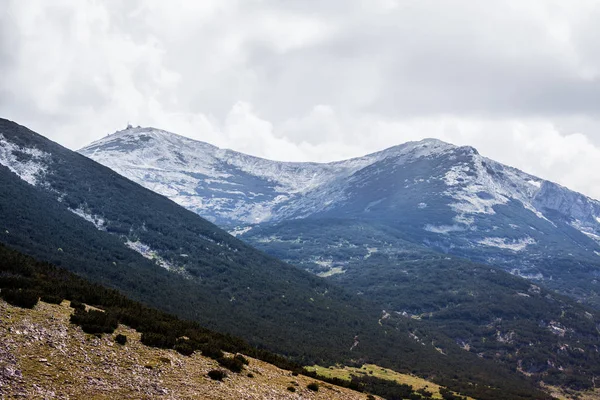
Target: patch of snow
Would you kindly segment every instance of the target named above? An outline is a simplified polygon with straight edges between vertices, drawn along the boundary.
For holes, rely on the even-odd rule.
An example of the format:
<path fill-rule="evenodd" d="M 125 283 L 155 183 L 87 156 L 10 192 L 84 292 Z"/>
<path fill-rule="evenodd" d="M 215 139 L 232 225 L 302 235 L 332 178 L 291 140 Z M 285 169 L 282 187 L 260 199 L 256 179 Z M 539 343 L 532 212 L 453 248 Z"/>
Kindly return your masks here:
<path fill-rule="evenodd" d="M 379 204 L 385 200 L 385 198 L 383 198 L 378 200 L 370 202 L 365 208 L 364 211 L 367 212 L 371 211 L 372 210 L 370 209 Z"/>
<path fill-rule="evenodd" d="M 595 240 L 600 242 L 600 235 L 590 232 L 582 230 L 581 232 L 587 236 Z"/>
<path fill-rule="evenodd" d="M 323 272 L 317 274 L 317 276 L 324 278 L 332 276 L 338 274 L 342 274 L 346 272 L 342 267 L 338 266 L 339 267 L 334 267 L 327 271 Z"/>
<path fill-rule="evenodd" d="M 466 230 L 462 227 L 457 225 L 448 225 L 436 226 L 429 224 L 427 224 L 423 229 L 429 232 L 441 234 L 447 234 L 453 232 L 457 232 Z"/>
<path fill-rule="evenodd" d="M 510 240 L 506 238 L 492 237 L 488 237 L 476 242 L 480 244 L 491 247 L 494 247 L 511 250 L 516 252 L 524 250 L 528 245 L 536 244 L 536 242 L 533 238 L 529 237 L 524 238 L 516 240 Z"/>
<path fill-rule="evenodd" d="M 541 281 L 545 280 L 545 277 L 540 273 L 539 272 L 534 274 L 532 273 L 525 273 L 518 269 L 513 269 L 509 272 L 513 275 L 518 276 L 525 279 L 532 280 Z M 551 277 L 550 280 L 552 279 Z"/>
<path fill-rule="evenodd" d="M 453 186 L 458 185 L 464 182 L 465 178 L 465 173 L 470 171 L 469 166 L 465 165 L 456 165 L 451 168 L 444 176 L 444 180 L 447 186 Z"/>
<path fill-rule="evenodd" d="M 600 233 L 588 224 L 584 224 L 581 220 L 576 220 L 570 224 L 572 226 L 593 240 L 599 243 L 600 243 Z"/>
<path fill-rule="evenodd" d="M 494 206 L 506 204 L 510 201 L 515 200 L 520 202 L 524 208 L 534 213 L 538 218 L 543 219 L 553 224 L 532 204 L 542 185 L 540 180 L 532 176 L 510 167 L 503 165 L 475 153 L 471 155 L 471 160 L 454 166 L 441 178 L 449 188 L 443 193 L 457 200 L 449 206 L 459 215 L 472 214 L 495 214 Z"/>
<path fill-rule="evenodd" d="M 105 225 L 105 221 L 102 217 L 95 215 L 90 214 L 80 207 L 76 209 L 73 209 L 69 208 L 69 212 L 70 211 L 84 219 L 90 222 L 99 230 L 105 231 L 106 230 Z"/>
<path fill-rule="evenodd" d="M 367 247 L 367 254 L 362 258 L 367 259 L 373 254 L 378 252 L 378 249 L 374 247 Z"/>
<path fill-rule="evenodd" d="M 38 184 L 38 180 L 46 171 L 45 161 L 49 158 L 49 154 L 35 148 L 29 148 L 21 147 L 11 142 L 7 141 L 5 137 L 0 132 L 0 163 L 8 168 L 26 182 L 34 186 Z M 26 155 L 24 159 L 19 160 L 18 153 L 22 153 Z"/>
<path fill-rule="evenodd" d="M 463 214 L 458 214 L 452 219 L 459 224 L 466 225 L 467 227 L 472 225 L 476 222 L 475 221 L 474 217 L 470 216 L 467 216 Z"/>
<path fill-rule="evenodd" d="M 600 222 L 600 217 L 597 217 L 596 215 L 595 219 L 599 224 Z"/>
<path fill-rule="evenodd" d="M 422 202 L 418 204 L 418 208 L 420 209 L 424 209 L 427 208 L 428 204 L 427 206 L 427 203 Z"/>
<path fill-rule="evenodd" d="M 599 256 L 600 256 L 600 252 L 596 251 L 594 251 L 595 254 Z"/>
<path fill-rule="evenodd" d="M 163 258 L 154 250 L 149 246 L 140 242 L 139 240 L 135 241 L 135 242 L 128 239 L 125 243 L 129 248 L 137 252 L 146 258 L 154 261 L 160 266 L 170 271 L 176 272 L 180 272 L 181 268 L 178 268 L 174 265 Z"/>
<path fill-rule="evenodd" d="M 233 230 L 228 232 L 233 236 L 236 237 L 244 234 L 251 230 L 254 227 L 250 226 L 245 226 L 247 227 L 237 227 Z"/>
<path fill-rule="evenodd" d="M 323 267 L 331 268 L 333 263 L 333 260 L 315 260 L 314 263 Z"/>

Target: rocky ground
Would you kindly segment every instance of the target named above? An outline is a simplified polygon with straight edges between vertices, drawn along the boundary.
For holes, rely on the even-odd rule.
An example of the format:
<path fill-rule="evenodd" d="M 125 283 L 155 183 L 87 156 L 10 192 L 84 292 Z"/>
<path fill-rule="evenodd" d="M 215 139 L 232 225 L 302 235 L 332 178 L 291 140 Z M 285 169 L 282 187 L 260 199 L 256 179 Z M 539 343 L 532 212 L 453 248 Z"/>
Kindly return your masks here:
<path fill-rule="evenodd" d="M 220 369 L 216 361 L 197 354 L 187 357 L 174 351 L 150 348 L 141 344 L 139 333 L 121 325 L 114 334 L 101 337 L 86 334 L 78 327 L 68 322 L 72 310 L 65 301 L 60 306 L 40 302 L 32 311 L 11 306 L 0 299 L 0 398 L 5 399 L 25 398 L 30 399 L 114 399 L 118 398 L 139 399 L 161 398 L 171 399 L 367 399 L 367 395 L 320 382 L 318 392 L 310 390 L 306 386 L 315 380 L 302 376 L 294 376 L 289 372 L 249 357 L 250 363 L 241 374 L 228 372 L 228 376 L 221 382 L 210 379 L 207 374 L 210 370 Z M 127 335 L 128 341 L 124 347 L 114 342 L 115 334 Z M 294 393 L 287 388 L 294 388 Z"/>

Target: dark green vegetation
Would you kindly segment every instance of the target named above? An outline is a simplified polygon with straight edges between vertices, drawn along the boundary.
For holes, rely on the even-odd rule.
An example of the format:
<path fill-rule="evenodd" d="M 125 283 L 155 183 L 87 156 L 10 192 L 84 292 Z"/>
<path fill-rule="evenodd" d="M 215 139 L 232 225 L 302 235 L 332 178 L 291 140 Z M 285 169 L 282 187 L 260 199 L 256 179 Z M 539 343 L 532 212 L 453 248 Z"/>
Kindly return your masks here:
<path fill-rule="evenodd" d="M 39 186 L 28 185 L 5 167 L 0 166 L 0 240 L 23 252 L 64 267 L 90 280 L 119 290 L 136 300 L 228 334 L 241 336 L 251 344 L 286 356 L 300 363 L 311 364 L 370 362 L 402 372 L 411 372 L 434 380 L 454 390 L 480 398 L 524 399 L 544 396 L 533 387 L 533 383 L 510 368 L 460 349 L 455 342 L 423 322 L 393 316 L 380 322 L 381 307 L 327 282 L 257 251 L 194 214 L 151 192 L 86 158 L 63 148 L 24 128 L 8 121 L 0 120 L 0 133 L 9 141 L 23 148 L 35 148 L 48 154 L 39 160 L 46 167 Z M 160 328 L 143 330 L 142 341 L 149 345 L 176 348 L 186 354 L 196 345 L 179 341 L 180 335 L 172 334 L 171 323 Z M 141 243 L 149 247 L 171 266 L 171 272 L 124 246 L 125 241 Z M 111 318 L 104 319 L 78 311 L 80 319 L 92 330 L 109 331 L 113 323 Z M 70 212 L 68 208 L 80 210 L 104 220 L 99 230 L 91 223 Z M 208 341 L 197 348 L 204 353 L 219 354 Z M 137 329 L 136 320 L 129 320 L 117 319 Z M 92 298 L 84 300 L 90 304 L 98 304 L 100 300 Z M 351 349 L 356 339 L 359 345 Z"/>
<path fill-rule="evenodd" d="M 581 305 L 566 297 L 547 290 L 500 270 L 458 258 L 425 250 L 403 239 L 402 234 L 387 226 L 348 220 L 302 220 L 289 222 L 272 227 L 254 228 L 253 239 L 256 245 L 285 260 L 317 273 L 328 271 L 332 266 L 346 271 L 327 278 L 377 303 L 391 315 L 399 315 L 408 320 L 418 319 L 422 322 L 413 333 L 417 336 L 435 337 L 435 332 L 442 332 L 467 351 L 485 358 L 501 362 L 514 370 L 518 369 L 546 383 L 580 389 L 593 387 L 594 377 L 600 376 L 600 355 L 597 350 L 600 345 L 600 316 L 596 310 Z M 447 351 L 444 345 L 436 344 L 443 352 Z M 323 267 L 322 262 L 327 260 L 329 267 Z"/>
<path fill-rule="evenodd" d="M 477 209 L 477 201 L 491 200 L 504 190 L 520 190 L 512 175 L 520 175 L 525 179 L 539 180 L 511 168 L 480 157 L 476 150 L 470 147 L 457 147 L 451 153 L 430 157 L 417 157 L 407 160 L 401 155 L 390 156 L 356 172 L 335 190 L 335 194 L 343 200 L 321 212 L 312 214 L 309 218 L 324 222 L 332 218 L 358 220 L 378 226 L 385 225 L 391 230 L 401 231 L 402 236 L 413 244 L 509 270 L 517 270 L 528 276 L 541 276 L 546 287 L 587 303 L 600 309 L 599 284 L 596 278 L 600 275 L 600 259 L 594 251 L 600 251 L 600 244 L 571 225 L 577 220 L 587 220 L 596 230 L 600 227 L 595 218 L 600 212 L 600 204 L 582 195 L 566 190 L 550 182 L 542 182 L 539 192 L 527 199 L 536 210 L 543 212 L 544 218 L 539 217 L 516 198 L 506 198 L 504 203 L 495 204 L 492 211 L 461 214 L 452 205 L 458 203 Z M 520 252 L 495 246 L 480 245 L 483 238 L 495 238 L 511 242 L 526 238 L 533 242 Z M 444 177 L 455 168 L 467 170 L 455 184 L 448 186 Z M 475 201 L 469 191 L 477 188 L 488 191 L 477 192 Z M 434 227 L 447 227 L 450 231 L 439 231 Z M 492 182 L 492 184 L 474 185 L 478 182 Z M 461 201 L 460 197 L 468 197 L 469 201 Z M 459 196 L 451 194 L 458 190 Z M 458 221 L 469 220 L 467 224 Z"/>
<path fill-rule="evenodd" d="M 118 323 L 126 324 L 142 333 L 142 343 L 161 348 L 172 348 L 185 355 L 190 355 L 197 351 L 218 361 L 221 366 L 235 373 L 240 373 L 249 362 L 247 358 L 238 353 L 233 356 L 224 356 L 223 351 L 234 353 L 239 352 L 254 357 L 292 371 L 297 375 L 298 371 L 306 375 L 359 391 L 378 394 L 388 399 L 422 399 L 421 394 L 409 386 L 370 377 L 355 378 L 350 382 L 337 379 L 323 378 L 312 372 L 302 370 L 300 365 L 262 349 L 258 349 L 233 336 L 220 334 L 202 327 L 197 323 L 182 320 L 174 316 L 147 307 L 137 302 L 131 301 L 116 291 L 86 281 L 65 270 L 46 263 L 38 262 L 0 244 L 0 296 L 12 304 L 28 308 L 35 306 L 39 298 L 68 299 L 75 310 L 70 322 L 81 326 L 85 332 L 97 335 L 114 332 Z M 228 376 L 224 370 L 212 370 L 208 374 L 211 379 L 221 380 Z M 115 337 L 115 341 L 123 346 L 128 340 L 124 335 L 120 334 Z M 27 293 L 28 303 L 14 293 L 21 294 Z M 309 390 L 318 390 L 318 383 L 309 384 Z M 84 303 L 99 308 L 86 310 Z"/>
<path fill-rule="evenodd" d="M 221 381 L 227 376 L 226 372 L 222 370 L 212 370 L 208 372 L 208 375 L 211 379 Z"/>
<path fill-rule="evenodd" d="M 117 334 L 115 338 L 115 342 L 121 345 L 125 345 L 127 342 L 127 336 L 126 336 L 122 334 Z"/>

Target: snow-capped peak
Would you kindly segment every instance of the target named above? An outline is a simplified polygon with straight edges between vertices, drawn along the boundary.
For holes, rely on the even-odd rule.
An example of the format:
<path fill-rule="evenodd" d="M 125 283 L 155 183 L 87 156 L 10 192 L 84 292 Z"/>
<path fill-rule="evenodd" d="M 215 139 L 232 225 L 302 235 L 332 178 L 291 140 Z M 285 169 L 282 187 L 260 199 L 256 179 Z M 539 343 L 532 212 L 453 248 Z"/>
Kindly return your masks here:
<path fill-rule="evenodd" d="M 298 218 L 333 209 L 348 201 L 365 187 L 373 187 L 372 181 L 392 173 L 395 168 L 409 168 L 412 163 L 419 162 L 429 175 L 414 177 L 412 184 L 403 183 L 404 190 L 418 190 L 412 186 L 441 182 L 438 195 L 450 200 L 446 206 L 455 213 L 454 221 L 449 224 L 455 232 L 471 229 L 476 218 L 494 214 L 497 207 L 516 202 L 539 218 L 546 221 L 545 210 L 558 210 L 566 215 L 573 215 L 573 227 L 587 234 L 600 234 L 600 228 L 595 218 L 600 214 L 600 204 L 533 176 L 483 157 L 472 147 L 455 145 L 431 138 L 402 144 L 357 158 L 329 163 L 287 162 L 272 161 L 221 148 L 155 128 L 130 127 L 99 140 L 80 150 L 81 153 L 107 166 L 137 182 L 218 223 L 236 226 L 290 218 Z M 419 198 L 415 205 L 431 203 L 429 198 Z M 390 189 L 378 186 L 374 193 L 365 193 L 366 197 L 375 196 L 376 191 Z M 379 204 L 385 197 L 372 199 L 371 204 Z M 428 223 L 434 228 L 439 230 L 436 224 Z M 367 203 L 365 210 L 373 209 Z M 564 201 L 556 200 L 564 196 Z"/>
<path fill-rule="evenodd" d="M 405 156 L 410 156 L 410 158 L 430 157 L 442 154 L 457 148 L 455 145 L 433 138 L 427 138 L 422 140 L 409 142 L 391 147 L 381 151 L 367 155 L 366 157 L 371 157 L 378 158 L 392 156 L 400 157 Z"/>

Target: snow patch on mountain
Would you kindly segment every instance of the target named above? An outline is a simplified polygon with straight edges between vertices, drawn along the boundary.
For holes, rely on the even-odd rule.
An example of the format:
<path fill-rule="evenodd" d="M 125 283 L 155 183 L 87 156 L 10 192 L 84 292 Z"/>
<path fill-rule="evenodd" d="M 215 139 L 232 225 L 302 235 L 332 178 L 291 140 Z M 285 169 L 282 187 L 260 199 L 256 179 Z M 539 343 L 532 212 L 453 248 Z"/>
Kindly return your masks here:
<path fill-rule="evenodd" d="M 175 265 L 161 257 L 158 253 L 149 246 L 143 243 L 138 240 L 134 242 L 128 239 L 125 243 L 126 246 L 142 255 L 142 256 L 146 258 L 154 261 L 160 266 L 170 271 L 175 272 L 180 272 L 181 268 L 176 267 Z"/>
<path fill-rule="evenodd" d="M 452 232 L 458 232 L 463 231 L 466 229 L 465 228 L 458 225 L 443 225 L 437 226 L 429 224 L 427 224 L 424 228 L 426 231 L 439 234 L 448 234 Z"/>
<path fill-rule="evenodd" d="M 444 193 L 457 201 L 449 205 L 456 212 L 459 219 L 464 219 L 464 215 L 483 214 L 492 215 L 496 213 L 494 206 L 505 205 L 510 201 L 518 201 L 527 210 L 556 227 L 555 223 L 549 220 L 534 204 L 536 197 L 543 187 L 544 181 L 511 167 L 505 166 L 490 159 L 480 156 L 477 152 L 472 152 L 469 161 L 453 166 L 442 178 L 448 187 Z"/>
<path fill-rule="evenodd" d="M 477 243 L 490 247 L 494 247 L 511 250 L 516 252 L 525 250 L 527 246 L 532 245 L 537 243 L 533 238 L 529 237 L 514 240 L 506 238 L 492 237 L 487 237 L 482 240 L 477 241 Z"/>
<path fill-rule="evenodd" d="M 600 230 L 596 227 L 590 226 L 590 224 L 587 224 L 580 220 L 573 220 L 570 225 L 582 233 L 600 244 Z"/>
<path fill-rule="evenodd" d="M 243 227 L 237 227 L 234 229 L 228 232 L 230 234 L 235 237 L 242 235 L 250 231 L 253 227 L 251 226 L 247 226 Z"/>
<path fill-rule="evenodd" d="M 456 146 L 437 139 L 430 138 L 414 142 L 410 142 L 389 148 L 380 152 L 356 159 L 357 160 L 372 157 L 378 160 L 388 157 L 395 157 L 402 163 L 415 160 L 421 158 L 427 158 L 436 157 L 454 150 Z"/>
<path fill-rule="evenodd" d="M 6 138 L 0 132 L 0 164 L 6 166 L 14 173 L 18 175 L 21 179 L 34 186 L 38 184 L 40 179 L 47 170 L 46 163 L 49 157 L 49 154 L 34 148 L 24 148 L 6 140 Z"/>
<path fill-rule="evenodd" d="M 105 231 L 106 230 L 104 217 L 103 219 L 102 217 L 95 215 L 93 215 L 87 212 L 82 208 L 81 207 L 76 209 L 68 208 L 68 210 L 79 216 L 84 219 L 92 223 L 97 229 Z"/>

